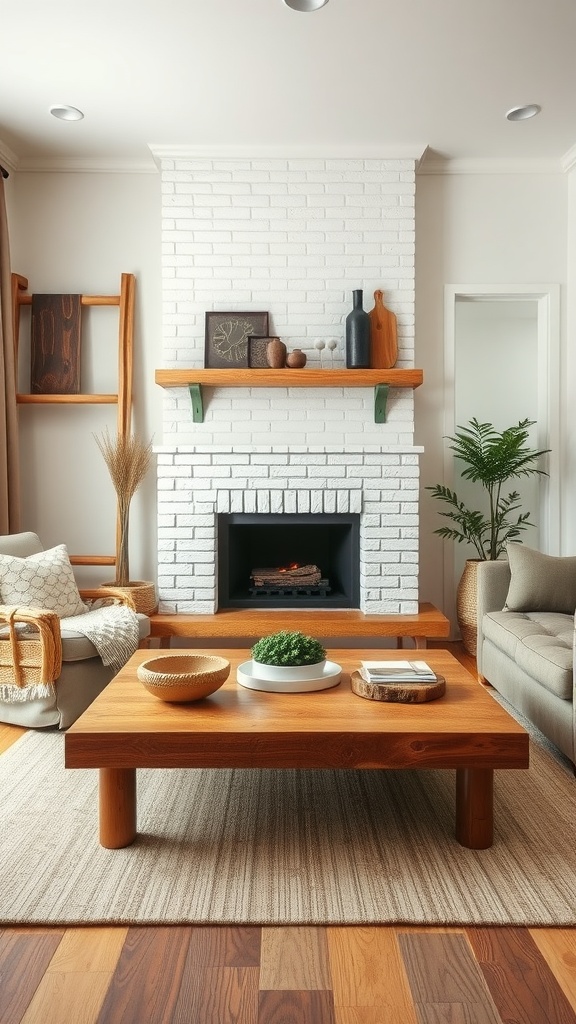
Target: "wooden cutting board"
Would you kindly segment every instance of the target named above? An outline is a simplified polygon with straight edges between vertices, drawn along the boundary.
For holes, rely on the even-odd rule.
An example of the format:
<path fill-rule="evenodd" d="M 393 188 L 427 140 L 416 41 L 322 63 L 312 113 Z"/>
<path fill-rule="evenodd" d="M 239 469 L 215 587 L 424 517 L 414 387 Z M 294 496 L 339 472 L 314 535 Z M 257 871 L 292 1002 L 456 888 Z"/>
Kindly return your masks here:
<path fill-rule="evenodd" d="M 375 305 L 369 314 L 370 320 L 371 368 L 390 368 L 395 365 L 398 355 L 397 332 L 397 324 L 396 315 L 385 307 L 383 301 L 383 293 L 380 289 L 374 292 Z"/>

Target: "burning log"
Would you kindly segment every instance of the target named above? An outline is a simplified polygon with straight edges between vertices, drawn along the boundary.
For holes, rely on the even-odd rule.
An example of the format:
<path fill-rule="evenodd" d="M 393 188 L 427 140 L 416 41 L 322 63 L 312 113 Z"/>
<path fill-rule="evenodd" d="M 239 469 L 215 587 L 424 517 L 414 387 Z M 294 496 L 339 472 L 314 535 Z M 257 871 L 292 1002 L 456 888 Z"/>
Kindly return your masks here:
<path fill-rule="evenodd" d="M 276 585 L 285 586 L 296 585 L 317 585 L 321 579 L 320 569 L 315 565 L 310 564 L 306 565 L 293 564 L 285 567 L 256 568 L 251 571 L 251 577 L 255 586 L 266 587 Z"/>

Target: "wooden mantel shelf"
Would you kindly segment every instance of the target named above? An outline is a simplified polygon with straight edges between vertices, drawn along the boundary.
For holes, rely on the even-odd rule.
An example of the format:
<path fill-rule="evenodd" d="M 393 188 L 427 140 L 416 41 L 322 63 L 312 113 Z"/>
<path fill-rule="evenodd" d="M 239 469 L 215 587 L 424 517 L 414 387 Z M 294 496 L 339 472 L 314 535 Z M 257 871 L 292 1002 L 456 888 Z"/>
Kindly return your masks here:
<path fill-rule="evenodd" d="M 155 373 L 155 382 L 163 388 L 189 387 L 194 422 L 203 422 L 202 386 L 217 387 L 266 387 L 309 388 L 326 387 L 332 388 L 375 387 L 375 422 L 380 423 L 386 421 L 386 404 L 390 387 L 415 389 L 423 383 L 423 371 L 419 369 L 290 369 L 217 369 L 193 368 L 189 369 L 158 369 Z"/>
<path fill-rule="evenodd" d="M 156 383 L 165 388 L 184 387 L 194 383 L 215 387 L 369 387 L 387 383 L 390 387 L 415 388 L 423 383 L 423 371 L 419 369 L 305 369 L 215 369 L 193 368 L 191 369 L 160 369 L 155 372 Z"/>

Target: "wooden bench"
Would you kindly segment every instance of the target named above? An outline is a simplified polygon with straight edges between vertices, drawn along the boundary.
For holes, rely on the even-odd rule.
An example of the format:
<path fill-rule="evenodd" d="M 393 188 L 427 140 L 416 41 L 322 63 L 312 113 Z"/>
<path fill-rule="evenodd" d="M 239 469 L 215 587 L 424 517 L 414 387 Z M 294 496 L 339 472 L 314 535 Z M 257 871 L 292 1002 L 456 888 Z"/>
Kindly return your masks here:
<path fill-rule="evenodd" d="M 160 613 L 151 616 L 151 638 L 160 638 L 160 648 L 170 647 L 171 637 L 190 637 L 196 640 L 253 639 L 281 630 L 305 630 L 322 639 L 363 638 L 371 640 L 382 638 L 395 638 L 398 646 L 402 646 L 404 637 L 412 639 L 416 648 L 426 648 L 428 640 L 448 638 L 450 634 L 450 620 L 430 603 L 421 603 L 417 614 L 367 615 L 357 610 L 336 610 L 332 611 L 307 609 L 222 609 L 213 615 L 199 614 Z"/>

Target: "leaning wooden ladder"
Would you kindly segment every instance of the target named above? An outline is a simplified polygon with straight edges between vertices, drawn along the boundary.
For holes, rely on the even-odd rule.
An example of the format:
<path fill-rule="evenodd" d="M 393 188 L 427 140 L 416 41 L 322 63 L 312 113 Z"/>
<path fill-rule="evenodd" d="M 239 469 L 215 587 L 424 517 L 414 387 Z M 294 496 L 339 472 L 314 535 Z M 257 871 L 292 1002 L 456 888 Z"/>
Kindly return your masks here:
<path fill-rule="evenodd" d="M 119 295 L 81 295 L 81 305 L 89 307 L 115 306 L 119 308 L 118 357 L 118 392 L 113 394 L 94 393 L 58 394 L 44 394 L 16 393 L 17 404 L 117 404 L 117 431 L 119 436 L 126 436 L 130 433 L 132 403 L 135 278 L 134 274 L 122 273 Z M 28 291 L 28 280 L 20 275 L 12 273 L 12 293 L 15 363 L 17 367 L 20 331 L 20 314 L 23 306 L 32 306 L 32 295 Z M 116 555 L 71 555 L 70 560 L 74 565 L 113 566 L 117 564 L 119 552 L 119 531 L 117 525 L 116 534 Z"/>

